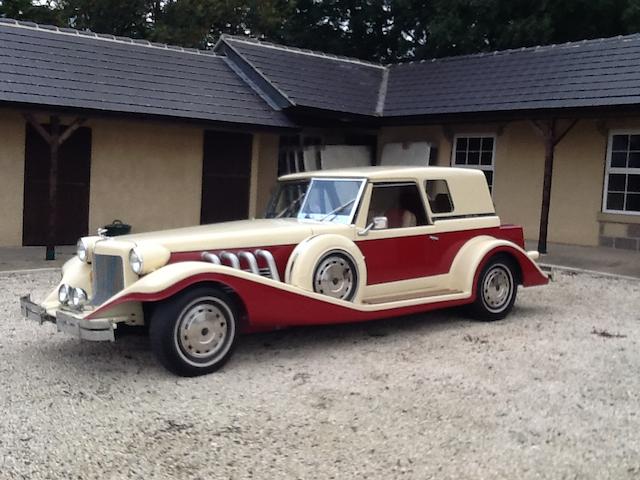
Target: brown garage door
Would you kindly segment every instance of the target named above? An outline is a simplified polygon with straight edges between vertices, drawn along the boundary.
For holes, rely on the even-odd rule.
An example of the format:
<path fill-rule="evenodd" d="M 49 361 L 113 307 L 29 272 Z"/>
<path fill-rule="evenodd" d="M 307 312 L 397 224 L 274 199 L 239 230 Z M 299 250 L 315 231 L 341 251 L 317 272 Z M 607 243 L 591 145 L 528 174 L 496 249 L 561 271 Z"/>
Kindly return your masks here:
<path fill-rule="evenodd" d="M 91 128 L 78 128 L 60 147 L 58 166 L 58 214 L 56 218 L 56 235 L 55 242 L 58 246 L 75 244 L 79 237 L 87 235 L 88 229 L 91 140 Z M 40 246 L 47 244 L 48 236 L 49 201 L 48 197 L 49 185 L 50 152 L 48 144 L 31 125 L 27 125 L 25 155 L 24 207 L 23 220 L 23 245 Z"/>
<path fill-rule="evenodd" d="M 248 213 L 252 148 L 252 134 L 206 131 L 204 137 L 201 220 L 202 224 L 212 223 L 248 218 Z"/>

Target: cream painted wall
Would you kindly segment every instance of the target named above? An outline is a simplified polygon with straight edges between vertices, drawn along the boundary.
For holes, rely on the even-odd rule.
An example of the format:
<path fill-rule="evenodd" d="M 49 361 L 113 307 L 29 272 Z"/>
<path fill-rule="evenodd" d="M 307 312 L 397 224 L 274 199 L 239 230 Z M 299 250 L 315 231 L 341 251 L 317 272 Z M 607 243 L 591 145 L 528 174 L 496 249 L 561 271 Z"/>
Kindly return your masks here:
<path fill-rule="evenodd" d="M 454 134 L 492 133 L 497 134 L 493 196 L 497 211 L 503 222 L 523 225 L 526 239 L 538 239 L 544 167 L 544 144 L 542 138 L 529 122 L 522 121 L 505 124 L 447 125 L 446 131 L 440 126 L 404 127 L 383 128 L 379 137 L 379 147 L 388 142 L 428 140 L 439 146 L 438 164 L 450 165 L 452 144 L 448 139 Z M 601 208 L 604 167 L 607 138 L 595 120 L 581 120 L 556 148 L 554 166 L 548 240 L 552 242 L 588 245 L 597 245 L 599 233 L 598 214 Z M 640 120 L 619 120 L 607 122 L 604 128 L 627 128 L 640 127 Z"/>
<path fill-rule="evenodd" d="M 88 124 L 92 129 L 92 157 L 89 225 L 91 232 L 117 218 L 132 225 L 134 232 L 139 232 L 199 224 L 201 199 L 203 139 L 203 129 L 194 127 L 118 120 L 93 120 Z"/>
<path fill-rule="evenodd" d="M 19 113 L 6 110 L 0 110 L 0 205 L 2 205 L 2 214 L 0 224 L 0 246 L 18 246 L 22 244 L 23 196 L 24 185 L 25 131 L 25 122 Z"/>

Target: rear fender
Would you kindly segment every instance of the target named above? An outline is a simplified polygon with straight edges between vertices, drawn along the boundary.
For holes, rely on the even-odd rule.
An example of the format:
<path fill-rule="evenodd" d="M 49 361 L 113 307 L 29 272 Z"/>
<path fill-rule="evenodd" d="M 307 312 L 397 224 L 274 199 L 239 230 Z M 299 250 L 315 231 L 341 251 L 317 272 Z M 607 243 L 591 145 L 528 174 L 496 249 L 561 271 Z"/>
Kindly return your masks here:
<path fill-rule="evenodd" d="M 512 242 L 488 236 L 479 236 L 468 241 L 460 250 L 454 260 L 450 272 L 450 281 L 453 288 L 472 293 L 475 300 L 475 287 L 479 273 L 492 256 L 501 253 L 511 256 L 520 268 L 520 281 L 523 286 L 543 285 L 548 283 L 548 277 L 543 273 L 535 262 L 528 257 L 527 252 Z"/>

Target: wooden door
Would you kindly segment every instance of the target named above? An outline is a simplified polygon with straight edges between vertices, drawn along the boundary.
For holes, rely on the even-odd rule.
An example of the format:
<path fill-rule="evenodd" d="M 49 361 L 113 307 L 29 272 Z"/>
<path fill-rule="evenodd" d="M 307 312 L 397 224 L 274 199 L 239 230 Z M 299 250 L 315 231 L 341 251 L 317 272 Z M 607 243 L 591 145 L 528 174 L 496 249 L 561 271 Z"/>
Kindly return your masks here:
<path fill-rule="evenodd" d="M 252 134 L 209 131 L 205 131 L 204 138 L 201 216 L 201 224 L 213 223 L 233 220 L 244 219 L 248 218 L 251 165 L 252 147 Z"/>
<path fill-rule="evenodd" d="M 91 149 L 91 128 L 84 127 L 76 130 L 60 147 L 58 166 L 58 214 L 56 218 L 56 245 L 74 245 L 80 237 L 88 234 Z M 32 246 L 42 246 L 47 244 L 49 219 L 49 184 L 50 150 L 48 144 L 32 126 L 27 123 L 25 151 L 25 165 L 23 227 L 23 245 Z"/>

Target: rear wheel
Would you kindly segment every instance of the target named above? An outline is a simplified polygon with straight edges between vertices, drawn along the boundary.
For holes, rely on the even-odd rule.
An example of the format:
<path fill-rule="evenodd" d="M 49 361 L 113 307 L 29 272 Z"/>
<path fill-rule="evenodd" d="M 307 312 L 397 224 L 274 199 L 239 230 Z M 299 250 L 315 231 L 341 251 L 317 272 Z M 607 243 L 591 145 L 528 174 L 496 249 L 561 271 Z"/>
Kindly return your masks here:
<path fill-rule="evenodd" d="M 476 289 L 476 300 L 470 307 L 470 311 L 473 316 L 479 320 L 486 321 L 492 321 L 499 320 L 507 316 L 514 304 L 517 293 L 517 271 L 512 260 L 508 256 L 500 255 L 492 258 L 482 270 L 478 278 Z"/>
<path fill-rule="evenodd" d="M 165 301 L 154 309 L 149 332 L 152 348 L 160 363 L 173 373 L 183 376 L 195 376 L 210 373 L 220 368 L 231 356 L 238 334 L 238 312 L 233 300 L 223 291 L 214 287 L 201 286 L 184 291 Z"/>

